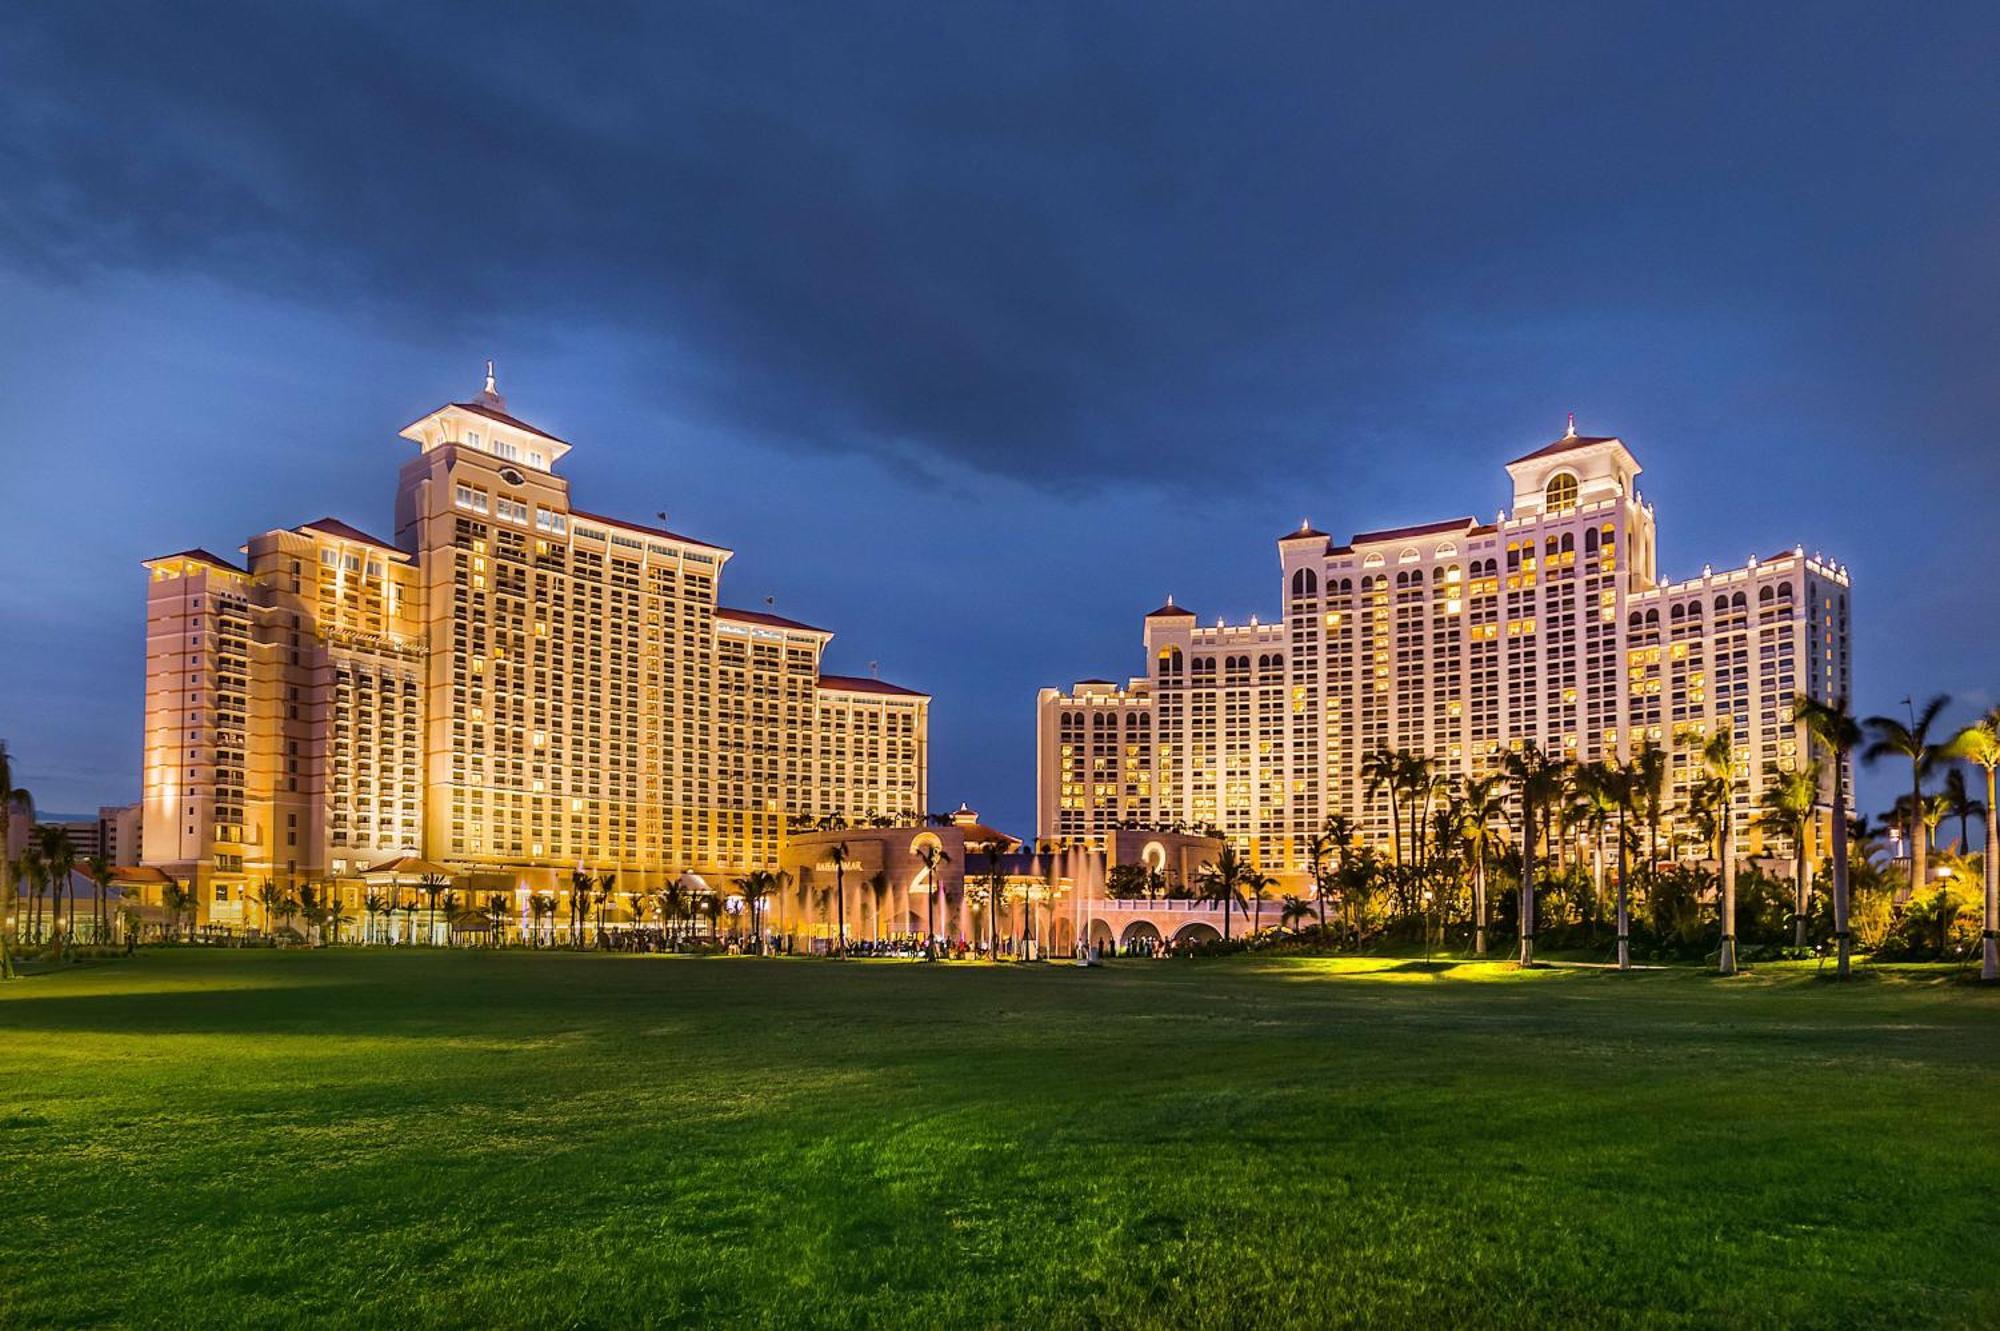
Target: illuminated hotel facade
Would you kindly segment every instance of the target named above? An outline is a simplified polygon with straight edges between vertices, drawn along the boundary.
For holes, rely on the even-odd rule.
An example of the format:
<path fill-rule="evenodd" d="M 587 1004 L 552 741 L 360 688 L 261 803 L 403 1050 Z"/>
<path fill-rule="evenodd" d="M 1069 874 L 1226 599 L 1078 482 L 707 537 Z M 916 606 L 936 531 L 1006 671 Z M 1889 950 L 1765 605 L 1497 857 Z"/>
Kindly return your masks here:
<path fill-rule="evenodd" d="M 719 878 L 776 866 L 793 815 L 921 816 L 927 796 L 928 695 L 876 680 L 822 673 L 828 630 L 718 602 L 729 549 L 666 530 L 578 509 L 555 467 L 571 445 L 509 414 L 489 374 L 483 393 L 432 412 L 400 432 L 419 450 L 399 475 L 393 544 L 329 518 L 252 537 L 241 563 L 198 549 L 149 560 L 143 796 L 145 861 L 192 885 L 204 923 L 251 923 L 244 899 L 264 883 L 357 882 L 363 870 L 400 855 L 448 865 L 471 892 L 560 890 L 575 869 L 618 873 L 621 890 L 658 886 L 687 872 Z"/>
<path fill-rule="evenodd" d="M 1271 622 L 1205 626 L 1172 599 L 1143 618 L 1144 676 L 1040 690 L 1037 717 L 1037 828 L 1041 837 L 1095 844 L 1118 825 L 1212 825 L 1267 871 L 1296 881 L 1309 867 L 1308 841 L 1333 813 L 1349 817 L 1367 842 L 1387 848 L 1392 833 L 1388 791 L 1369 789 L 1363 759 L 1384 747 L 1435 759 L 1441 774 L 1463 778 L 1497 772 L 1507 752 L 1531 741 L 1549 756 L 1579 762 L 1628 758 L 1646 739 L 1671 748 L 1669 807 L 1681 806 L 1699 772 L 1700 741 L 1726 725 L 1736 745 L 1735 823 L 1746 854 L 1763 850 L 1754 820 L 1768 775 L 1808 761 L 1807 740 L 1790 707 L 1798 692 L 1820 699 L 1849 696 L 1849 581 L 1846 569 L 1796 548 L 1681 581 L 1662 580 L 1656 563 L 1655 514 L 1636 489 L 1641 465 L 1619 438 L 1581 436 L 1569 434 L 1508 464 L 1514 506 L 1488 525 L 1469 517 L 1356 535 L 1341 545 L 1306 524 L 1278 540 L 1283 614 Z"/>

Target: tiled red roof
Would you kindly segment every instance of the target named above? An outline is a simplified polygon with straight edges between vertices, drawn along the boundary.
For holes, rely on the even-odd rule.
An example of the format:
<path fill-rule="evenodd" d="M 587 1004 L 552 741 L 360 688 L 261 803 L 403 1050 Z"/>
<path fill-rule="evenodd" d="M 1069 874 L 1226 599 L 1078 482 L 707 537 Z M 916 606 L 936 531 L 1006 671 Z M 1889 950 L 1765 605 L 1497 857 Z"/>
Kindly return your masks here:
<path fill-rule="evenodd" d="M 1515 459 L 1506 465 L 1510 466 L 1535 459 L 1556 455 L 1584 447 L 1608 443 L 1621 442 L 1615 437 L 1601 437 L 1568 435 L 1545 446 Z"/>
<path fill-rule="evenodd" d="M 1476 519 L 1468 516 L 1440 522 L 1356 534 L 1351 541 L 1351 545 L 1385 542 L 1453 532 L 1463 532 L 1476 525 Z"/>
<path fill-rule="evenodd" d="M 150 563 L 176 559 L 190 559 L 208 563 L 234 572 L 245 573 L 246 569 L 205 549 L 197 547 L 165 555 L 157 556 L 141 562 Z"/>
<path fill-rule="evenodd" d="M 297 530 L 318 532 L 322 534 L 366 544 L 388 551 L 405 559 L 409 558 L 408 553 L 331 516 L 302 524 Z"/>
<path fill-rule="evenodd" d="M 451 404 L 456 408 L 467 411 L 568 447 L 569 442 L 495 408 L 476 402 L 459 402 Z"/>
<path fill-rule="evenodd" d="M 717 607 L 715 612 L 718 618 L 776 628 L 790 629 L 832 636 L 831 631 L 765 612 L 731 607 Z"/>
<path fill-rule="evenodd" d="M 1184 607 L 1178 606 L 1169 601 L 1168 603 L 1155 610 L 1148 613 L 1144 618 L 1167 617 L 1193 617 L 1193 612 Z"/>
<path fill-rule="evenodd" d="M 1326 539 L 1328 534 L 1308 526 L 1303 527 L 1286 532 L 1278 538 L 1281 543 L 1287 541 L 1305 538 L 1315 538 Z"/>
<path fill-rule="evenodd" d="M 610 525 L 623 529 L 661 537 L 681 543 L 733 554 L 728 548 L 683 535 L 663 528 L 649 526 L 605 515 L 571 508 L 570 513 L 573 518 Z"/>
<path fill-rule="evenodd" d="M 930 697 L 928 694 L 868 677 L 821 674 L 818 679 L 819 687 L 832 690 L 853 692 L 874 693 L 915 697 Z"/>

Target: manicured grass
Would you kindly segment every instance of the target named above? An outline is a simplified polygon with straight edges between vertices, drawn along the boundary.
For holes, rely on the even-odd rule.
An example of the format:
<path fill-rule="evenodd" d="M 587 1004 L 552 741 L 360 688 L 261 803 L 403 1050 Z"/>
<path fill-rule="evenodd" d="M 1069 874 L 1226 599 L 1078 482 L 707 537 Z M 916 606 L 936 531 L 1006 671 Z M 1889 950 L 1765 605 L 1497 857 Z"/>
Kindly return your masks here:
<path fill-rule="evenodd" d="M 1124 962 L 1089 973 L 1070 968 L 370 950 L 291 954 L 163 951 L 0 987 L 0 1325 L 606 1325 L 1293 1324 L 1992 1325 L 2000 1322 L 2000 997 L 1935 972 L 1878 973 L 1841 988 L 1780 966 L 1725 983 L 1687 970 L 1638 976 L 1463 966 L 1434 979 L 1398 961 Z"/>

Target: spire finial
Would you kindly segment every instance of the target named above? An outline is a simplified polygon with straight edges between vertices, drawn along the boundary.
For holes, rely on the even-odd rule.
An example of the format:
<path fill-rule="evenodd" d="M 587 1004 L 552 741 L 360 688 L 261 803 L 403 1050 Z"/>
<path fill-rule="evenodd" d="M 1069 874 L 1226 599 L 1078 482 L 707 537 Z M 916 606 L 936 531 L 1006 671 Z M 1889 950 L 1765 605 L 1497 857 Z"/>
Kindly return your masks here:
<path fill-rule="evenodd" d="M 1576 434 L 1575 419 L 1574 412 L 1568 412 L 1566 438 L 1575 438 Z"/>
<path fill-rule="evenodd" d="M 1169 607 L 1173 607 L 1175 603 L 1174 597 L 1171 593 L 1167 595 L 1166 602 Z"/>
<path fill-rule="evenodd" d="M 484 404 L 495 409 L 504 410 L 505 400 L 498 391 L 495 363 L 491 358 L 485 361 L 485 377 L 483 387 L 478 399 Z"/>

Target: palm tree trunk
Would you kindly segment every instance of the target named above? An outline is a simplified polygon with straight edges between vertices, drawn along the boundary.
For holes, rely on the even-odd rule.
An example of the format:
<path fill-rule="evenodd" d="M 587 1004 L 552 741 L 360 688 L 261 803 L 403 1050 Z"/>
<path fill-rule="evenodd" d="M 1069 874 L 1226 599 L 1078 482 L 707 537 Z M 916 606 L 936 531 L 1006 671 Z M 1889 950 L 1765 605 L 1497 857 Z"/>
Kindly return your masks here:
<path fill-rule="evenodd" d="M 1726 803 L 1722 813 L 1722 826 L 1719 837 L 1719 868 L 1721 903 L 1721 944 L 1718 957 L 1718 972 L 1723 975 L 1733 975 L 1737 972 L 1735 926 L 1736 902 L 1733 836 L 1733 810 Z M 1724 799 L 1731 798 L 1726 788 Z"/>
<path fill-rule="evenodd" d="M 1989 765 L 1986 769 L 1987 809 L 1985 817 L 1984 890 L 1984 912 L 1982 942 L 1982 980 L 1989 982 L 2000 981 L 2000 832 L 1996 832 L 1996 824 L 2000 824 L 2000 812 L 1996 811 L 1996 784 L 1995 769 Z"/>
<path fill-rule="evenodd" d="M 1810 886 L 1806 841 L 1810 819 L 1801 819 L 1794 833 L 1795 917 L 1795 947 L 1802 948 L 1807 947 L 1807 922 Z"/>
<path fill-rule="evenodd" d="M 1475 867 L 1474 890 L 1474 930 L 1475 956 L 1483 957 L 1487 954 L 1486 919 L 1486 854 L 1483 836 L 1478 847 Z"/>
<path fill-rule="evenodd" d="M 1923 797 L 1921 787 L 1921 770 L 1913 761 L 1913 794 L 1909 829 L 1911 845 L 1910 890 L 1912 899 L 1927 886 L 1926 878 L 1929 831 L 1923 816 Z"/>
<path fill-rule="evenodd" d="M 1628 866 L 1629 854 L 1626 832 L 1626 812 L 1621 802 L 1618 827 L 1618 848 L 1616 930 L 1617 964 L 1620 971 L 1630 971 Z"/>
<path fill-rule="evenodd" d="M 1519 937 L 1519 964 L 1524 967 L 1533 965 L 1534 917 L 1534 849 L 1535 815 L 1531 804 L 1524 807 L 1522 853 L 1522 870 L 1518 896 L 1517 921 Z"/>
<path fill-rule="evenodd" d="M 1851 961 L 1848 860 L 1849 856 L 1845 767 L 1846 754 L 1836 750 L 1833 800 L 1831 812 L 1834 929 L 1837 953 L 1837 978 L 1844 980 L 1849 977 Z"/>

